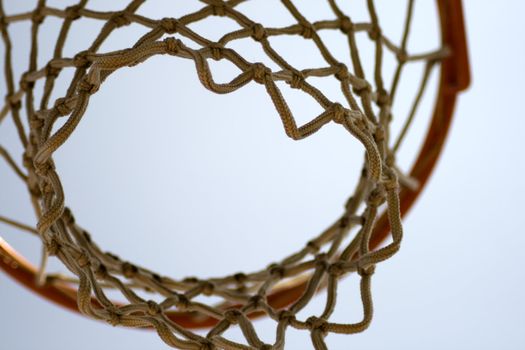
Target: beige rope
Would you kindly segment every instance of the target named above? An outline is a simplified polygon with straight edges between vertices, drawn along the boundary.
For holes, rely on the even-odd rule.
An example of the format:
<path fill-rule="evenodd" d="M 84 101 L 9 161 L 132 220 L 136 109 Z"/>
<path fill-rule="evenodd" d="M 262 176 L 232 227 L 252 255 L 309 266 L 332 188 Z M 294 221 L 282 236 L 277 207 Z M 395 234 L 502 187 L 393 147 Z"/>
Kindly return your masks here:
<path fill-rule="evenodd" d="M 308 330 L 315 349 L 327 349 L 324 338 L 330 333 L 352 334 L 366 330 L 372 319 L 373 309 L 371 283 L 375 265 L 389 258 L 399 250 L 403 232 L 401 223 L 398 192 L 401 182 L 409 186 L 417 185 L 398 170 L 394 156 L 411 124 L 433 68 L 447 53 L 446 47 L 428 53 L 408 54 L 407 45 L 415 1 L 409 0 L 401 44 L 397 45 L 383 34 L 373 0 L 366 0 L 371 21 L 357 24 L 332 0 L 327 0 L 335 18 L 311 23 L 300 12 L 291 0 L 281 0 L 296 22 L 287 27 L 267 28 L 245 16 L 237 7 L 243 0 L 202 0 L 202 9 L 179 18 L 150 19 L 135 13 L 145 0 L 134 0 L 120 12 L 101 12 L 86 8 L 88 1 L 83 0 L 65 9 L 48 7 L 45 0 L 39 0 L 34 11 L 6 16 L 0 0 L 0 29 L 5 49 L 4 68 L 6 83 L 5 105 L 0 111 L 0 124 L 9 114 L 15 125 L 24 151 L 23 170 L 5 148 L 0 147 L 0 154 L 15 173 L 26 183 L 38 217 L 37 229 L 46 251 L 40 273 L 41 282 L 64 281 L 78 283 L 78 307 L 83 313 L 111 324 L 132 327 L 153 327 L 167 345 L 182 349 L 282 349 L 285 345 L 285 335 L 287 327 Z M 162 276 L 102 251 L 84 230 L 75 222 L 72 212 L 66 205 L 60 178 L 54 168 L 53 154 L 64 145 L 81 121 L 90 101 L 107 77 L 123 67 L 133 67 L 157 55 L 168 55 L 193 61 L 199 80 L 205 88 L 219 94 L 231 93 L 253 82 L 264 86 L 282 122 L 286 135 L 295 140 L 310 136 L 331 122 L 339 124 L 362 144 L 366 155 L 362 175 L 339 220 L 296 252 L 262 270 L 207 279 L 188 278 L 177 280 Z M 393 147 L 389 146 L 393 101 L 404 66 L 415 61 L 426 61 L 426 68 L 410 114 Z M 325 62 L 324 66 L 298 70 L 276 52 L 268 39 L 283 35 L 301 36 L 315 44 Z M 338 300 L 337 291 L 340 278 L 350 272 L 358 272 L 363 313 L 361 322 L 347 324 L 333 323 L 330 319 Z M 28 69 L 22 76 L 17 90 L 12 64 L 12 44 L 8 30 L 10 23 L 31 21 L 31 49 Z M 72 57 L 63 57 L 63 49 L 73 22 L 81 18 L 88 18 L 104 22 L 102 29 L 88 48 Z M 278 85 L 279 80 L 311 96 L 324 111 L 303 125 L 298 124 Z M 268 304 L 267 295 L 284 280 L 303 275 L 310 272 L 306 289 L 301 297 L 286 309 L 277 310 Z M 53 56 L 44 67 L 38 67 L 38 35 L 42 23 L 48 16 L 63 20 Z M 145 27 L 149 30 L 132 47 L 117 51 L 100 53 L 101 44 L 116 30 L 131 23 Z M 225 34 L 215 43 L 192 30 L 189 25 L 212 16 L 226 16 L 238 23 L 241 29 Z M 174 310 L 193 312 L 215 318 L 218 322 L 204 337 L 183 328 L 166 317 L 165 312 Z M 249 38 L 259 43 L 266 54 L 280 68 L 275 72 L 260 62 L 250 62 L 228 46 L 232 41 Z M 352 69 L 335 59 L 324 43 L 318 32 L 338 30 L 347 38 Z M 393 238 L 391 244 L 369 252 L 369 242 L 380 207 L 386 207 Z M 254 312 L 263 312 L 277 322 L 275 344 L 264 344 L 247 315 Z M 375 56 L 373 77 L 365 77 L 355 35 L 365 31 L 374 43 Z M 227 60 L 239 68 L 240 73 L 228 83 L 216 83 L 208 62 L 210 60 Z M 332 77 L 339 80 L 345 101 L 333 101 L 311 83 L 310 77 Z M 321 286 L 326 286 L 326 303 L 322 314 L 302 320 L 297 319 L 298 312 L 305 308 Z M 66 94 L 49 105 L 56 78 L 67 68 L 75 72 Z M 59 275 L 44 276 L 46 255 L 56 255 L 76 278 Z M 386 89 L 382 72 L 384 50 L 393 52 L 398 62 L 390 89 Z M 227 339 L 223 334 L 233 325 L 238 325 L 245 339 L 245 344 Z M 128 302 L 122 306 L 114 305 L 106 296 L 107 289 L 117 289 Z M 201 295 L 218 297 L 225 302 L 221 306 L 208 305 L 195 300 Z M 144 299 L 135 292 L 140 289 L 156 293 L 164 299 L 159 303 Z M 0 221 L 26 231 L 36 232 L 34 228 L 1 216 Z M 37 104 L 34 95 L 35 81 L 44 80 L 43 95 Z M 30 130 L 25 130 L 20 111 L 23 102 L 25 107 Z M 59 129 L 51 132 L 58 118 L 68 118 Z M 195 50 L 185 44 L 190 41 L 201 46 Z M 100 309 L 91 303 L 92 295 L 99 301 Z"/>

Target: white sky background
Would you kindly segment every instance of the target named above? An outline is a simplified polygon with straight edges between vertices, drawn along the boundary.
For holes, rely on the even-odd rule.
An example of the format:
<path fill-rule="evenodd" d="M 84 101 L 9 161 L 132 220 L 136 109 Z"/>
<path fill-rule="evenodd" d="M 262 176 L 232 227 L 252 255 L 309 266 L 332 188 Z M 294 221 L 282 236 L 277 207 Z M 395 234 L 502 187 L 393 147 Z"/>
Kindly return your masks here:
<path fill-rule="evenodd" d="M 167 274 L 182 276 L 189 273 L 204 276 L 260 268 L 294 250 L 329 224 L 340 212 L 343 201 L 353 188 L 357 165 L 363 160 L 357 143 L 335 125 L 329 125 L 313 138 L 295 143 L 285 137 L 277 115 L 260 85 L 252 84 L 232 95 L 219 96 L 206 92 L 197 81 L 192 63 L 178 58 L 163 57 L 111 76 L 91 101 L 88 112 L 68 143 L 56 154 L 57 166 L 65 187 L 68 205 L 73 209 L 80 224 L 86 227 L 103 247 Z M 501 2 L 469 0 L 464 3 L 473 80 L 471 88 L 460 97 L 448 142 L 426 190 L 405 220 L 405 237 L 400 253 L 378 266 L 373 281 L 375 308 L 374 322 L 365 333 L 348 337 L 331 335 L 327 338 L 331 349 L 518 349 L 525 340 L 525 303 L 522 298 L 525 285 L 521 215 L 525 186 L 522 180 L 525 120 L 521 117 L 525 46 L 522 18 L 525 4 L 519 0 Z M 152 332 L 116 328 L 82 317 L 42 300 L 0 273 L 0 349 L 107 349 L 164 349 L 166 345 Z M 26 196 L 2 163 L 0 167 L 0 213 L 32 223 L 27 203 L 12 200 Z M 355 275 L 349 277 L 339 295 L 340 309 L 334 316 L 341 321 L 356 321 L 360 314 Z M 0 225 L 0 235 L 37 261 L 38 247 L 35 240 Z M 28 57 L 28 38 L 21 25 L 12 39 L 19 48 L 15 53 L 20 74 Z M 299 119 L 305 121 L 318 112 L 310 101 L 291 98 Z M 296 333 L 287 338 L 287 349 L 311 349 L 307 333 Z M 129 47 L 138 32 L 127 28 L 106 47 Z M 16 151 L 16 136 L 11 126 L 1 125 L 0 142 Z M 273 338 L 273 324 L 265 320 L 256 323 L 269 343 Z M 88 22 L 73 33 L 86 41 L 96 22 Z M 51 50 L 58 21 L 50 23 L 45 52 Z M 419 0 L 416 5 L 421 13 L 434 1 Z M 217 65 L 219 77 L 228 78 L 229 67 Z M 81 42 L 65 47 L 73 53 L 83 49 Z M 203 250 L 196 254 L 186 247 L 203 243 Z M 282 49 L 303 50 L 294 44 L 281 44 Z M 311 56 L 299 55 L 300 62 L 308 66 Z M 321 8 L 310 7 L 312 15 L 324 15 Z M 408 156 L 415 139 L 409 139 L 405 151 Z M 326 89 L 337 99 L 337 92 L 327 84 Z M 213 29 L 197 27 L 213 36 Z M 100 0 L 89 8 L 101 9 Z M 166 16 L 158 7 L 157 18 Z M 411 92 L 410 80 L 404 88 Z M 387 3 L 378 1 L 379 9 Z M 399 105 L 400 113 L 408 107 Z"/>

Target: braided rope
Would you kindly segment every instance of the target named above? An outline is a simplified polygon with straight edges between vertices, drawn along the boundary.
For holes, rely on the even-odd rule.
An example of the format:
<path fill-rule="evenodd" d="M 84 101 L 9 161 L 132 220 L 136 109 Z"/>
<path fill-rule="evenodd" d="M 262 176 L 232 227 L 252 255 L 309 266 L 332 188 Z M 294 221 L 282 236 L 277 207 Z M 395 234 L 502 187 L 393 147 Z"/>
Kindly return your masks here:
<path fill-rule="evenodd" d="M 282 28 L 268 28 L 251 20 L 235 8 L 245 0 L 204 0 L 202 9 L 179 18 L 150 19 L 135 13 L 145 0 L 134 0 L 122 11 L 101 13 L 87 8 L 87 0 L 62 10 L 46 6 L 45 0 L 39 0 L 34 12 L 6 16 L 0 0 L 0 28 L 5 49 L 6 105 L 0 112 L 0 123 L 8 115 L 12 117 L 25 152 L 23 156 L 25 170 L 19 168 L 9 153 L 0 145 L 0 155 L 27 186 L 38 217 L 37 231 L 48 255 L 56 255 L 78 279 L 78 307 L 85 314 L 112 324 L 133 327 L 154 327 L 165 344 L 182 349 L 282 349 L 285 343 L 285 332 L 288 327 L 309 330 L 315 349 L 326 349 L 324 338 L 330 333 L 350 334 L 364 331 L 371 322 L 373 309 L 371 283 L 375 265 L 389 258 L 399 250 L 403 234 L 399 204 L 400 183 L 411 184 L 395 165 L 395 154 L 411 123 L 432 69 L 448 53 L 444 47 L 426 54 L 408 55 L 407 45 L 414 0 L 409 1 L 401 45 L 397 46 L 382 33 L 373 0 L 367 0 L 370 23 L 354 23 L 333 0 L 327 0 L 336 18 L 311 23 L 300 13 L 291 0 L 282 0 L 282 4 L 298 23 Z M 158 54 L 193 60 L 200 81 L 205 88 L 219 94 L 231 93 L 252 82 L 263 85 L 281 119 L 286 135 L 295 140 L 306 138 L 332 122 L 341 125 L 362 144 L 366 157 L 361 177 L 341 216 L 336 223 L 310 241 L 300 250 L 260 271 L 207 279 L 189 278 L 178 280 L 163 276 L 102 251 L 75 220 L 72 211 L 66 205 L 60 178 L 55 170 L 53 155 L 68 139 L 82 119 L 92 95 L 97 93 L 106 78 L 121 68 L 135 66 Z M 423 78 L 409 116 L 393 147 L 389 147 L 391 110 L 402 69 L 407 64 L 414 61 L 427 62 Z M 314 43 L 326 63 L 324 67 L 299 70 L 283 59 L 272 47 L 269 38 L 284 35 L 298 35 Z M 359 274 L 363 316 L 361 321 L 348 325 L 328 321 L 336 306 L 338 281 L 351 271 Z M 8 32 L 9 24 L 20 21 L 32 21 L 30 64 L 17 89 L 12 70 L 12 45 Z M 81 18 L 97 19 L 105 23 L 92 45 L 73 57 L 63 57 L 62 52 L 72 23 Z M 278 85 L 281 80 L 312 97 L 324 111 L 305 124 L 298 125 Z M 63 19 L 53 58 L 42 68 L 37 65 L 38 35 L 41 24 L 49 16 Z M 300 297 L 285 309 L 274 308 L 268 300 L 268 294 L 286 280 L 303 277 L 309 272 L 306 288 Z M 149 29 L 131 48 L 105 53 L 98 52 L 103 42 L 117 29 L 131 24 L 144 26 Z M 211 16 L 226 16 L 238 23 L 241 29 L 225 34 L 216 42 L 206 39 L 188 27 Z M 173 310 L 209 316 L 217 321 L 205 336 L 197 335 L 168 318 L 165 313 Z M 281 68 L 278 72 L 259 62 L 250 62 L 228 46 L 232 41 L 250 37 L 259 43 L 268 57 Z M 348 40 L 353 71 L 333 57 L 318 33 L 324 30 L 339 30 Z M 370 252 L 369 242 L 381 206 L 386 206 L 393 241 L 382 248 Z M 357 32 L 366 32 L 375 45 L 375 58 L 373 84 L 366 79 L 356 42 Z M 259 337 L 248 316 L 263 312 L 277 323 L 275 344 L 265 344 Z M 331 76 L 337 78 L 346 101 L 332 101 L 311 83 L 307 78 Z M 216 83 L 208 63 L 209 59 L 230 61 L 242 72 L 228 83 Z M 302 321 L 296 317 L 322 286 L 326 286 L 327 299 L 323 312 Z M 61 71 L 67 69 L 75 70 L 66 95 L 49 107 L 54 84 Z M 391 88 L 387 90 L 381 72 L 384 50 L 392 51 L 398 61 Z M 246 341 L 246 345 L 226 339 L 223 335 L 232 325 L 238 325 Z M 108 288 L 119 290 L 128 302 L 124 305 L 116 305 L 105 295 Z M 135 292 L 141 289 L 151 290 L 163 298 L 161 302 L 143 299 Z M 34 87 L 37 80 L 44 80 L 44 90 L 39 106 L 35 108 Z M 215 306 L 196 301 L 199 295 L 220 297 L 224 302 Z M 0 221 L 27 231 L 36 232 L 34 228 L 0 216 Z M 25 104 L 30 130 L 25 130 L 20 112 L 23 100 Z M 60 118 L 66 118 L 65 123 L 53 133 L 53 127 Z M 200 49 L 193 49 L 184 43 L 188 40 L 199 45 Z M 348 244 L 342 245 L 351 232 L 356 232 Z M 41 270 L 42 282 L 45 271 L 43 262 Z M 91 303 L 92 295 L 99 305 Z"/>

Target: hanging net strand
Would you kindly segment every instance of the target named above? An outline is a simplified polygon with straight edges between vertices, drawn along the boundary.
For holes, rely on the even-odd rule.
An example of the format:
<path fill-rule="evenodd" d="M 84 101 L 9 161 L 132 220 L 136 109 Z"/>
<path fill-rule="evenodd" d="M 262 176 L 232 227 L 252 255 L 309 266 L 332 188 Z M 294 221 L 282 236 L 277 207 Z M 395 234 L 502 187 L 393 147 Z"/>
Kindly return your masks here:
<path fill-rule="evenodd" d="M 45 250 L 37 278 L 45 293 L 57 286 L 76 286 L 76 306 L 82 313 L 114 325 L 154 328 L 167 345 L 182 349 L 283 349 L 285 342 L 286 328 L 309 331 L 314 349 L 326 349 L 325 338 L 329 333 L 350 334 L 364 331 L 371 323 L 373 311 L 371 281 L 376 265 L 390 258 L 399 250 L 403 235 L 401 216 L 407 209 L 400 198 L 400 190 L 417 192 L 421 183 L 410 175 L 402 172 L 396 162 L 396 155 L 413 121 L 433 69 L 455 52 L 445 45 L 427 53 L 409 53 L 407 49 L 413 14 L 414 0 L 408 1 L 401 42 L 397 44 L 383 33 L 373 0 L 366 1 L 370 21 L 359 24 L 333 0 L 327 0 L 334 15 L 332 19 L 310 23 L 291 0 L 280 1 L 296 22 L 284 27 L 267 27 L 250 19 L 237 8 L 244 0 L 201 0 L 203 7 L 197 11 L 178 18 L 151 19 L 137 13 L 145 0 L 134 0 L 121 11 L 100 12 L 89 8 L 86 0 L 64 9 L 46 6 L 46 0 L 38 0 L 35 10 L 7 16 L 0 0 L 0 28 L 4 46 L 5 104 L 0 111 L 0 123 L 11 117 L 24 151 L 20 158 L 14 157 L 0 144 L 0 157 L 27 186 L 38 221 L 34 227 L 0 215 L 0 222 L 38 235 Z M 66 144 L 85 114 L 92 96 L 100 91 L 106 79 L 121 68 L 136 66 L 160 54 L 193 61 L 199 81 L 207 89 L 219 94 L 227 94 L 253 83 L 262 85 L 282 122 L 286 135 L 295 140 L 307 138 L 330 123 L 338 124 L 362 145 L 365 156 L 361 177 L 337 221 L 297 251 L 261 270 L 205 279 L 192 277 L 176 279 L 161 275 L 102 250 L 75 220 L 72 210 L 66 204 L 64 190 L 53 160 L 54 153 Z M 404 66 L 423 61 L 424 71 L 409 114 L 399 134 L 391 135 L 392 107 Z M 282 57 L 268 39 L 278 36 L 299 36 L 314 43 L 323 59 L 323 65 L 299 70 Z M 337 323 L 330 320 L 338 300 L 337 291 L 341 278 L 354 271 L 360 280 L 361 320 L 354 323 Z M 17 82 L 13 72 L 13 45 L 8 30 L 11 23 L 32 21 L 29 67 Z M 91 45 L 72 57 L 64 57 L 63 52 L 73 23 L 82 18 L 102 21 L 104 25 Z M 286 82 L 290 89 L 299 90 L 314 99 L 323 111 L 299 126 L 278 82 Z M 44 67 L 38 66 L 39 34 L 42 24 L 49 17 L 60 18 L 62 23 L 52 57 Z M 130 47 L 110 52 L 100 52 L 101 45 L 118 29 L 131 24 L 142 26 L 148 31 Z M 213 16 L 229 17 L 241 28 L 225 34 L 217 41 L 210 40 L 190 28 L 191 24 L 206 20 Z M 250 38 L 261 46 L 264 52 L 279 68 L 275 70 L 260 62 L 252 62 L 230 47 L 233 41 Z M 350 67 L 336 59 L 318 33 L 331 30 L 340 31 L 348 42 Z M 356 38 L 359 32 L 367 33 L 374 47 L 373 73 L 366 76 Z M 271 345 L 262 340 L 250 319 L 264 314 L 275 321 L 275 340 Z M 225 84 L 216 81 L 209 60 L 228 61 L 238 68 L 239 74 Z M 313 77 L 338 80 L 344 101 L 333 101 L 309 79 Z M 326 302 L 321 314 L 302 319 L 298 315 L 321 289 L 326 293 Z M 51 97 L 58 78 L 65 69 L 74 72 L 65 95 L 53 101 Z M 389 88 L 382 74 L 384 56 L 387 51 L 396 57 L 397 63 Z M 74 276 L 46 273 L 47 256 L 56 256 Z M 11 266 L 18 261 L 0 238 L 0 259 Z M 240 329 L 244 338 L 242 343 L 227 338 L 226 332 L 234 325 Z M 378 230 L 391 232 L 391 242 L 378 247 Z M 118 290 L 126 303 L 115 303 L 107 297 L 108 290 Z M 37 81 L 43 81 L 42 98 L 36 102 L 35 89 Z M 71 306 L 70 293 L 51 297 Z M 201 296 L 212 296 L 223 302 L 210 305 L 203 302 Z M 204 337 L 190 329 L 199 326 L 211 327 Z M 145 300 L 138 291 L 155 292 L 155 300 Z M 457 9 L 459 2 L 439 1 L 440 6 Z M 466 77 L 456 88 L 455 93 L 468 85 Z M 24 110 L 28 131 L 22 116 Z M 60 119 L 66 120 L 57 128 Z"/>

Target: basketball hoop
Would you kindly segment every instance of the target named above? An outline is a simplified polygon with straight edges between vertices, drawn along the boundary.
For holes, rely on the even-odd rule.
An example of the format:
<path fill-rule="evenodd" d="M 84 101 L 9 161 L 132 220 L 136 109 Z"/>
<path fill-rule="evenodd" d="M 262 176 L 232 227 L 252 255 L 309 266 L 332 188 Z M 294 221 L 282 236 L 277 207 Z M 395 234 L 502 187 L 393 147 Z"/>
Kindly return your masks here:
<path fill-rule="evenodd" d="M 284 347 L 284 335 L 287 327 L 309 330 L 315 349 L 325 349 L 324 337 L 330 333 L 352 334 L 365 330 L 372 320 L 372 300 L 370 282 L 376 265 L 391 257 L 399 250 L 403 232 L 400 219 L 412 206 L 424 187 L 436 163 L 448 132 L 458 94 L 469 85 L 470 78 L 461 0 L 437 0 L 443 45 L 431 52 L 408 54 L 407 43 L 414 3 L 409 0 L 402 42 L 398 46 L 383 34 L 373 0 L 367 0 L 370 21 L 358 24 L 333 0 L 327 0 L 335 18 L 310 23 L 290 0 L 281 0 L 296 22 L 282 28 L 270 28 L 252 20 L 236 8 L 243 0 L 202 0 L 203 8 L 179 18 L 150 19 L 136 13 L 144 0 L 133 0 L 123 11 L 99 12 L 86 8 L 87 0 L 81 0 L 77 5 L 63 9 L 49 7 L 41 0 L 33 12 L 6 16 L 0 0 L 0 26 L 6 53 L 5 59 L 7 90 L 6 104 L 0 112 L 0 124 L 8 115 L 12 117 L 24 147 L 23 167 L 0 144 L 0 155 L 27 186 L 38 220 L 37 228 L 0 216 L 0 221 L 39 237 L 45 249 L 42 266 L 36 268 L 0 237 L 0 267 L 17 281 L 38 294 L 67 308 L 114 325 L 155 328 L 162 340 L 171 346 L 183 349 L 279 349 Z M 134 67 L 157 55 L 166 55 L 194 61 L 199 80 L 205 88 L 219 94 L 227 94 L 254 83 L 263 86 L 281 119 L 286 135 L 295 140 L 305 139 L 330 123 L 337 124 L 360 142 L 366 154 L 361 176 L 340 217 L 323 232 L 280 261 L 258 271 L 234 273 L 226 276 L 204 279 L 194 278 L 176 279 L 161 275 L 102 250 L 74 218 L 73 209 L 67 206 L 61 181 L 55 169 L 53 153 L 66 144 L 87 109 L 91 96 L 96 94 L 107 77 L 123 67 Z M 434 110 L 427 133 L 409 174 L 404 174 L 396 164 L 396 152 L 410 126 L 432 70 L 437 67 L 441 69 Z M 403 67 L 413 62 L 424 62 L 425 69 L 410 113 L 399 135 L 391 135 L 392 104 Z M 272 47 L 269 38 L 284 35 L 300 36 L 314 43 L 326 62 L 325 66 L 299 70 L 286 61 Z M 359 275 L 363 317 L 359 322 L 346 324 L 331 322 L 330 317 L 336 305 L 338 281 L 353 271 Z M 8 25 L 22 21 L 32 21 L 32 45 L 29 70 L 23 74 L 16 88 Z M 72 22 L 83 17 L 103 21 L 104 26 L 91 46 L 73 57 L 63 57 L 62 53 Z M 303 125 L 298 125 L 277 82 L 284 82 L 314 99 L 324 111 Z M 53 58 L 42 68 L 37 65 L 37 39 L 40 26 L 46 17 L 62 18 L 63 22 Z M 116 51 L 99 53 L 100 45 L 117 29 L 132 23 L 146 27 L 148 31 L 132 47 Z M 228 16 L 242 28 L 226 34 L 217 42 L 208 40 L 191 29 L 189 25 L 214 16 Z M 251 62 L 228 46 L 231 42 L 248 37 L 262 46 L 264 53 L 281 68 L 277 71 L 259 62 Z M 338 31 L 348 39 L 352 68 L 334 58 L 318 34 L 325 29 Z M 355 34 L 367 33 L 375 49 L 375 73 L 367 78 L 362 69 Z M 216 83 L 208 60 L 227 60 L 239 69 L 240 74 L 227 83 Z M 332 101 L 308 80 L 313 77 L 338 79 L 345 101 Z M 270 345 L 260 339 L 251 320 L 264 315 L 276 321 L 276 342 Z M 301 320 L 296 316 L 320 289 L 328 293 L 323 313 Z M 45 276 L 46 256 L 56 256 L 77 279 Z M 62 70 L 74 70 L 74 77 L 65 96 L 49 101 L 55 82 Z M 381 71 L 383 54 L 386 49 L 395 54 L 397 61 L 392 86 L 386 88 Z M 231 325 L 238 325 L 247 341 L 245 345 L 226 338 L 223 334 Z M 162 301 L 145 300 L 137 294 L 137 290 L 153 291 Z M 45 81 L 42 101 L 35 103 L 35 82 Z M 220 304 L 208 305 L 195 299 L 202 295 L 220 298 Z M 126 303 L 111 301 L 106 294 L 109 289 L 120 292 Z M 25 130 L 20 111 L 25 101 L 29 131 Z M 194 328 L 211 328 L 205 337 L 193 332 Z M 55 130 L 57 123 L 65 119 L 65 123 Z M 391 232 L 392 242 L 384 244 Z"/>

